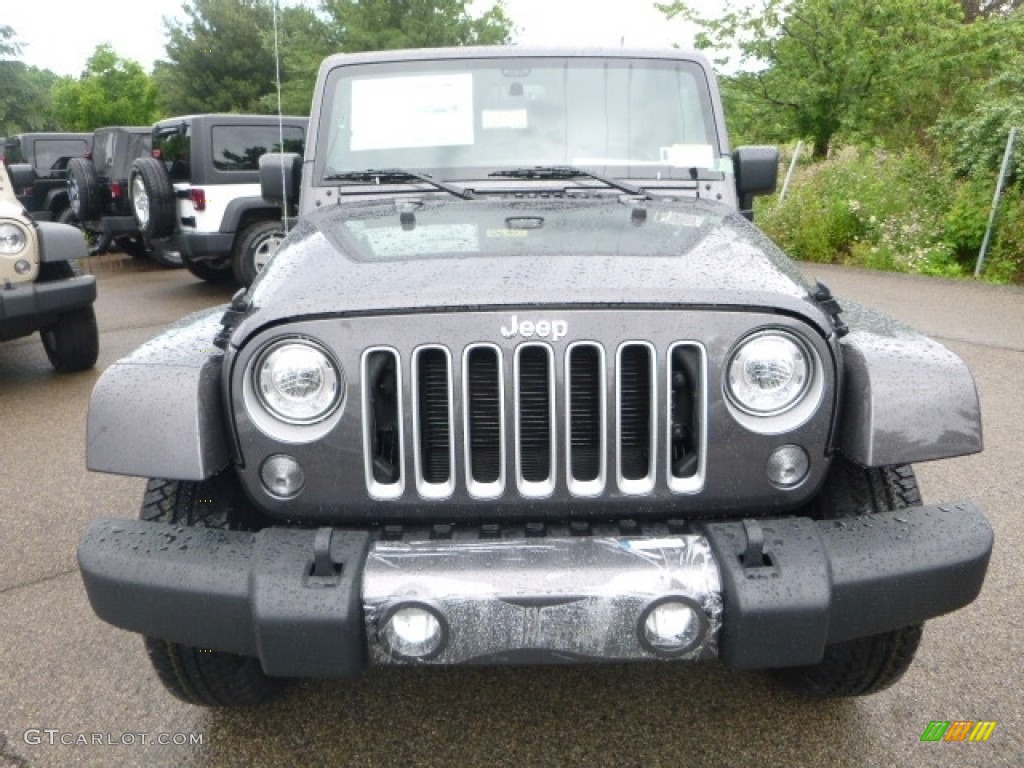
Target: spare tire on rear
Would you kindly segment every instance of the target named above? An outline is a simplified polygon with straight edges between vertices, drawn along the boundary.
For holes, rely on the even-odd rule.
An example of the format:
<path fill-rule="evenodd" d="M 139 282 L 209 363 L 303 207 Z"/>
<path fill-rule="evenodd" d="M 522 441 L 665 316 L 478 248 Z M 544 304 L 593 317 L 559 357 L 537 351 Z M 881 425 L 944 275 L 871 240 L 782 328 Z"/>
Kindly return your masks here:
<path fill-rule="evenodd" d="M 97 173 L 91 161 L 85 158 L 72 158 L 68 164 L 68 191 L 69 205 L 78 219 L 82 221 L 92 220 L 100 216 L 100 187 Z"/>
<path fill-rule="evenodd" d="M 148 238 L 168 237 L 174 230 L 176 208 L 173 185 L 161 161 L 151 157 L 143 157 L 135 160 L 132 165 L 129 180 L 129 195 L 132 211 L 140 231 Z"/>

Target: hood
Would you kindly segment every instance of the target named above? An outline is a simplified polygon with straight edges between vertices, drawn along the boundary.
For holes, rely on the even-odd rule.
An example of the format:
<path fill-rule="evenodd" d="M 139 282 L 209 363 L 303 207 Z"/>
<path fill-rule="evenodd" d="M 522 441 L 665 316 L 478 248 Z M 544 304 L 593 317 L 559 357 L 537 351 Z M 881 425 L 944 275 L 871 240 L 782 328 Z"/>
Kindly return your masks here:
<path fill-rule="evenodd" d="M 537 306 L 687 306 L 775 308 L 809 318 L 828 335 L 831 323 L 810 297 L 811 288 L 786 256 L 753 225 L 724 206 L 701 200 L 659 201 L 590 197 L 557 199 L 402 200 L 385 203 L 347 203 L 305 217 L 251 288 L 251 312 L 243 324 L 246 330 L 299 316 Z"/>

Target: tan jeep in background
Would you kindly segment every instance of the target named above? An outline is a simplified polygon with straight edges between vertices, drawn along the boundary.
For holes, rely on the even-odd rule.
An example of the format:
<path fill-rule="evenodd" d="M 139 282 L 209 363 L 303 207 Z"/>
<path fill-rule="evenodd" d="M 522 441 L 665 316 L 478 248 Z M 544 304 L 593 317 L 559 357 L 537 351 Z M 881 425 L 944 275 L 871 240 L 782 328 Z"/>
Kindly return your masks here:
<path fill-rule="evenodd" d="M 0 342 L 16 339 L 39 331 L 49 360 L 58 372 L 72 372 L 91 368 L 97 360 L 99 343 L 93 303 L 96 298 L 95 276 L 78 276 L 72 262 L 88 255 L 81 233 L 76 228 L 63 224 L 33 221 L 15 196 L 12 181 L 31 171 L 31 166 L 12 165 L 9 172 L 0 166 Z"/>

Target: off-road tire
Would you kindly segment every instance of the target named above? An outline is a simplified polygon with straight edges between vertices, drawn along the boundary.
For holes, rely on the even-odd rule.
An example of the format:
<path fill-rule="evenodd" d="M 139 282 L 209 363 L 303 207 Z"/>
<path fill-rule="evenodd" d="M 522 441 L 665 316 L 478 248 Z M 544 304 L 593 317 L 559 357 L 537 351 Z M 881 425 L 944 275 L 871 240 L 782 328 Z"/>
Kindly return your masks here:
<path fill-rule="evenodd" d="M 786 684 L 801 693 L 817 697 L 845 697 L 867 695 L 883 690 L 898 681 L 909 668 L 922 636 L 923 624 L 916 624 L 903 628 L 826 646 L 822 661 L 816 665 L 778 670 L 775 674 Z M 816 519 L 832 519 L 870 514 L 922 505 L 921 497 L 912 468 L 906 465 L 871 468 L 862 467 L 838 456 L 833 462 L 824 487 L 807 511 Z"/>
<path fill-rule="evenodd" d="M 246 287 L 250 286 L 269 259 L 276 251 L 285 236 L 284 227 L 280 221 L 261 221 L 250 225 L 237 236 L 232 255 L 232 268 L 236 281 Z"/>
<path fill-rule="evenodd" d="M 40 332 L 43 345 L 48 358 L 55 370 L 61 373 L 77 372 L 92 368 L 98 359 L 99 347 L 99 334 L 94 310 L 92 306 L 87 306 L 61 313 L 58 317 L 57 321 Z"/>
<path fill-rule="evenodd" d="M 218 284 L 232 281 L 234 277 L 230 258 L 225 258 L 215 263 L 205 260 L 195 260 L 183 255 L 183 262 L 186 269 L 196 277 L 205 281 Z"/>
<path fill-rule="evenodd" d="M 176 203 L 173 186 L 164 166 L 157 158 L 143 157 L 133 161 L 128 182 L 130 206 L 139 229 L 148 239 L 166 237 L 173 233 L 176 217 Z"/>
<path fill-rule="evenodd" d="M 225 652 L 198 648 L 158 638 L 144 637 L 146 652 L 162 684 L 175 697 L 190 704 L 213 707 L 248 706 L 257 704 L 277 693 L 284 684 L 283 680 L 265 675 L 257 659 Z M 148 482 L 140 512 L 141 520 L 186 526 L 220 529 L 253 528 L 253 520 L 249 517 L 241 490 L 230 469 L 203 482 L 155 479 Z"/>
<path fill-rule="evenodd" d="M 69 208 L 74 211 L 77 217 L 84 221 L 89 221 L 97 218 L 100 214 L 100 186 L 98 176 L 91 161 L 85 158 L 73 158 L 68 162 L 67 171 Z"/>

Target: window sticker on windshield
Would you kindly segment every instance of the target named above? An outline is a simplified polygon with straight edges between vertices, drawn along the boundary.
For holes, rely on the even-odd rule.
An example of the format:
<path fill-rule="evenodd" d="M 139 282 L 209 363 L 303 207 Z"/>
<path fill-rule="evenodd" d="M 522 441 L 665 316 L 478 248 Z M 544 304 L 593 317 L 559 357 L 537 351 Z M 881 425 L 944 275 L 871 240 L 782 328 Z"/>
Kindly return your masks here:
<path fill-rule="evenodd" d="M 352 128 L 351 149 L 355 151 L 439 146 L 471 145 L 474 140 L 472 74 L 462 74 L 362 79 L 352 82 Z"/>
<path fill-rule="evenodd" d="M 484 130 L 502 129 L 519 130 L 524 130 L 529 127 L 527 109 L 513 109 L 511 110 L 483 110 L 481 116 L 481 123 Z"/>
<path fill-rule="evenodd" d="M 661 160 L 673 166 L 687 168 L 693 167 L 710 169 L 715 167 L 713 148 L 708 144 L 676 144 L 660 148 Z"/>
<path fill-rule="evenodd" d="M 393 228 L 364 228 L 360 233 L 366 240 L 375 256 L 381 258 L 406 258 L 418 256 L 443 255 L 458 253 L 474 253 L 480 251 L 479 236 L 475 225 L 420 225 L 409 231 Z"/>

